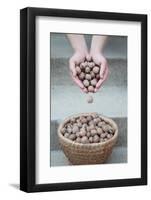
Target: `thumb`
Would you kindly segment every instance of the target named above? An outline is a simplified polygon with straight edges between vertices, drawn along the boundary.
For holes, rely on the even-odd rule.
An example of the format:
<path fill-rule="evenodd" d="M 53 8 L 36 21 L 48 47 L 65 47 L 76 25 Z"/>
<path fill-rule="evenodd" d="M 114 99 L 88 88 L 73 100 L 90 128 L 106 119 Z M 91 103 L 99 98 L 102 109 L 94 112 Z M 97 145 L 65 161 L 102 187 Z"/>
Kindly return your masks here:
<path fill-rule="evenodd" d="M 106 66 L 103 62 L 100 66 L 100 78 L 103 79 L 106 68 Z"/>
<path fill-rule="evenodd" d="M 74 77 L 77 75 L 75 67 L 75 63 L 73 61 L 69 61 L 69 67 Z"/>

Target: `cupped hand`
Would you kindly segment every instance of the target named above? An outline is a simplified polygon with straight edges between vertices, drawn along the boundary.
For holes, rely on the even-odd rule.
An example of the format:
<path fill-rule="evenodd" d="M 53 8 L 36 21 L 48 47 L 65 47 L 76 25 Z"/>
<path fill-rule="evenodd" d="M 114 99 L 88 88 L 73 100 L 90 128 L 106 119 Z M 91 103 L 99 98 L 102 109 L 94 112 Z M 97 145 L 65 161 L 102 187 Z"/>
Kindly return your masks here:
<path fill-rule="evenodd" d="M 102 85 L 103 83 L 107 78 L 109 73 L 108 64 L 108 63 L 106 59 L 103 54 L 99 52 L 94 52 L 96 53 L 90 53 L 90 56 L 89 56 L 94 62 L 95 63 L 99 66 L 100 66 L 100 79 L 96 85 L 95 92 L 97 92 Z"/>
<path fill-rule="evenodd" d="M 76 84 L 77 85 L 81 88 L 83 92 L 87 93 L 87 90 L 84 86 L 81 80 L 78 78 L 76 70 L 76 66 L 80 64 L 80 63 L 85 61 L 86 58 L 90 59 L 89 58 L 89 54 L 86 52 L 75 52 L 71 58 L 69 59 L 69 63 L 70 73 L 73 80 Z"/>

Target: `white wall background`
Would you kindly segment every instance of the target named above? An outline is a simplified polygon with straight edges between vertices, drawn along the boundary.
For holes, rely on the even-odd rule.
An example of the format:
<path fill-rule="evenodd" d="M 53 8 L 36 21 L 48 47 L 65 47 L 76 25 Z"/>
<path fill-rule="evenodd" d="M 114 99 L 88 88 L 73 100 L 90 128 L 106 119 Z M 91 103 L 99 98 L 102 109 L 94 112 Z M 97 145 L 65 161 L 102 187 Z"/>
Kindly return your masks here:
<path fill-rule="evenodd" d="M 29 199 L 36 200 L 43 199 L 41 200 L 56 199 L 91 199 L 95 197 L 99 199 L 115 199 L 117 200 L 122 198 L 124 200 L 136 198 L 145 199 L 150 199 L 151 191 L 151 174 L 149 169 L 149 185 L 147 186 L 100 189 L 73 191 L 28 194 L 24 193 L 18 190 L 19 180 L 19 9 L 29 6 L 36 7 L 43 7 L 56 8 L 90 10 L 118 12 L 139 13 L 148 14 L 149 27 L 148 28 L 148 35 L 151 35 L 151 25 L 150 27 L 151 9 L 150 0 L 131 1 L 131 0 L 124 1 L 118 0 L 111 1 L 111 0 L 100 1 L 96 0 L 90 1 L 79 1 L 61 0 L 49 1 L 51 0 L 36 0 L 38 1 L 30 0 L 7 0 L 1 1 L 0 8 L 0 199 L 22 199 L 20 200 Z M 150 153 L 151 147 L 149 147 L 149 157 L 148 155 L 149 164 L 148 168 L 150 169 L 151 165 Z M 150 53 L 150 47 L 151 41 L 149 37 L 148 41 L 149 47 L 149 51 L 148 56 Z M 149 134 L 148 140 L 149 146 L 151 143 L 151 138 Z M 151 114 L 149 114 L 148 125 L 150 122 Z M 151 101 L 151 94 L 149 91 L 149 101 Z M 149 76 L 149 85 L 151 85 L 151 80 Z M 151 64 L 150 56 L 148 66 Z M 149 68 L 148 73 L 149 75 L 151 71 Z M 150 126 L 148 131 L 150 134 Z"/>

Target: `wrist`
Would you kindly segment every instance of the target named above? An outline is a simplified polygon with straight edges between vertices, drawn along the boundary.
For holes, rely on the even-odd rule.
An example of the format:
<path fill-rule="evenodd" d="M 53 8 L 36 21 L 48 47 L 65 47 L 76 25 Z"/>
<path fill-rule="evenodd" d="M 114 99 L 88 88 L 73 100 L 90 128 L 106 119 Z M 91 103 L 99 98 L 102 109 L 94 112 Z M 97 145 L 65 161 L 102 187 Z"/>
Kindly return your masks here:
<path fill-rule="evenodd" d="M 85 56 L 88 54 L 88 50 L 85 48 L 81 48 L 79 49 L 78 47 L 76 50 L 75 48 L 75 53 Z"/>
<path fill-rule="evenodd" d="M 101 50 L 97 48 L 93 49 L 90 50 L 90 54 L 92 57 L 99 54 L 103 54 Z"/>

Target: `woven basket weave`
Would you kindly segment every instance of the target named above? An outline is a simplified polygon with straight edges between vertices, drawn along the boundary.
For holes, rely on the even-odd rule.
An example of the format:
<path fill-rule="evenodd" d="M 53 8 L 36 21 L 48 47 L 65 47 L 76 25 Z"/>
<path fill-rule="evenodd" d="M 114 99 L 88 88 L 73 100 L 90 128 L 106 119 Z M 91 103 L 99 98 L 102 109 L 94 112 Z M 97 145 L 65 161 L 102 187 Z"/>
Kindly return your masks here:
<path fill-rule="evenodd" d="M 112 152 L 113 147 L 115 144 L 117 140 L 118 134 L 118 128 L 116 124 L 113 120 L 106 117 L 100 115 L 101 118 L 108 123 L 113 127 L 115 131 L 113 137 L 104 142 L 100 143 L 84 144 L 78 143 L 70 140 L 66 138 L 62 135 L 61 130 L 64 126 L 70 119 L 70 118 L 83 116 L 87 116 L 92 114 L 94 113 L 81 113 L 83 114 L 79 114 L 72 116 L 71 116 L 64 120 L 60 125 L 58 129 L 58 133 L 59 141 L 61 145 L 63 151 L 66 156 L 70 162 L 71 164 L 75 165 L 94 164 L 99 164 L 103 163 L 107 160 L 109 156 Z"/>

